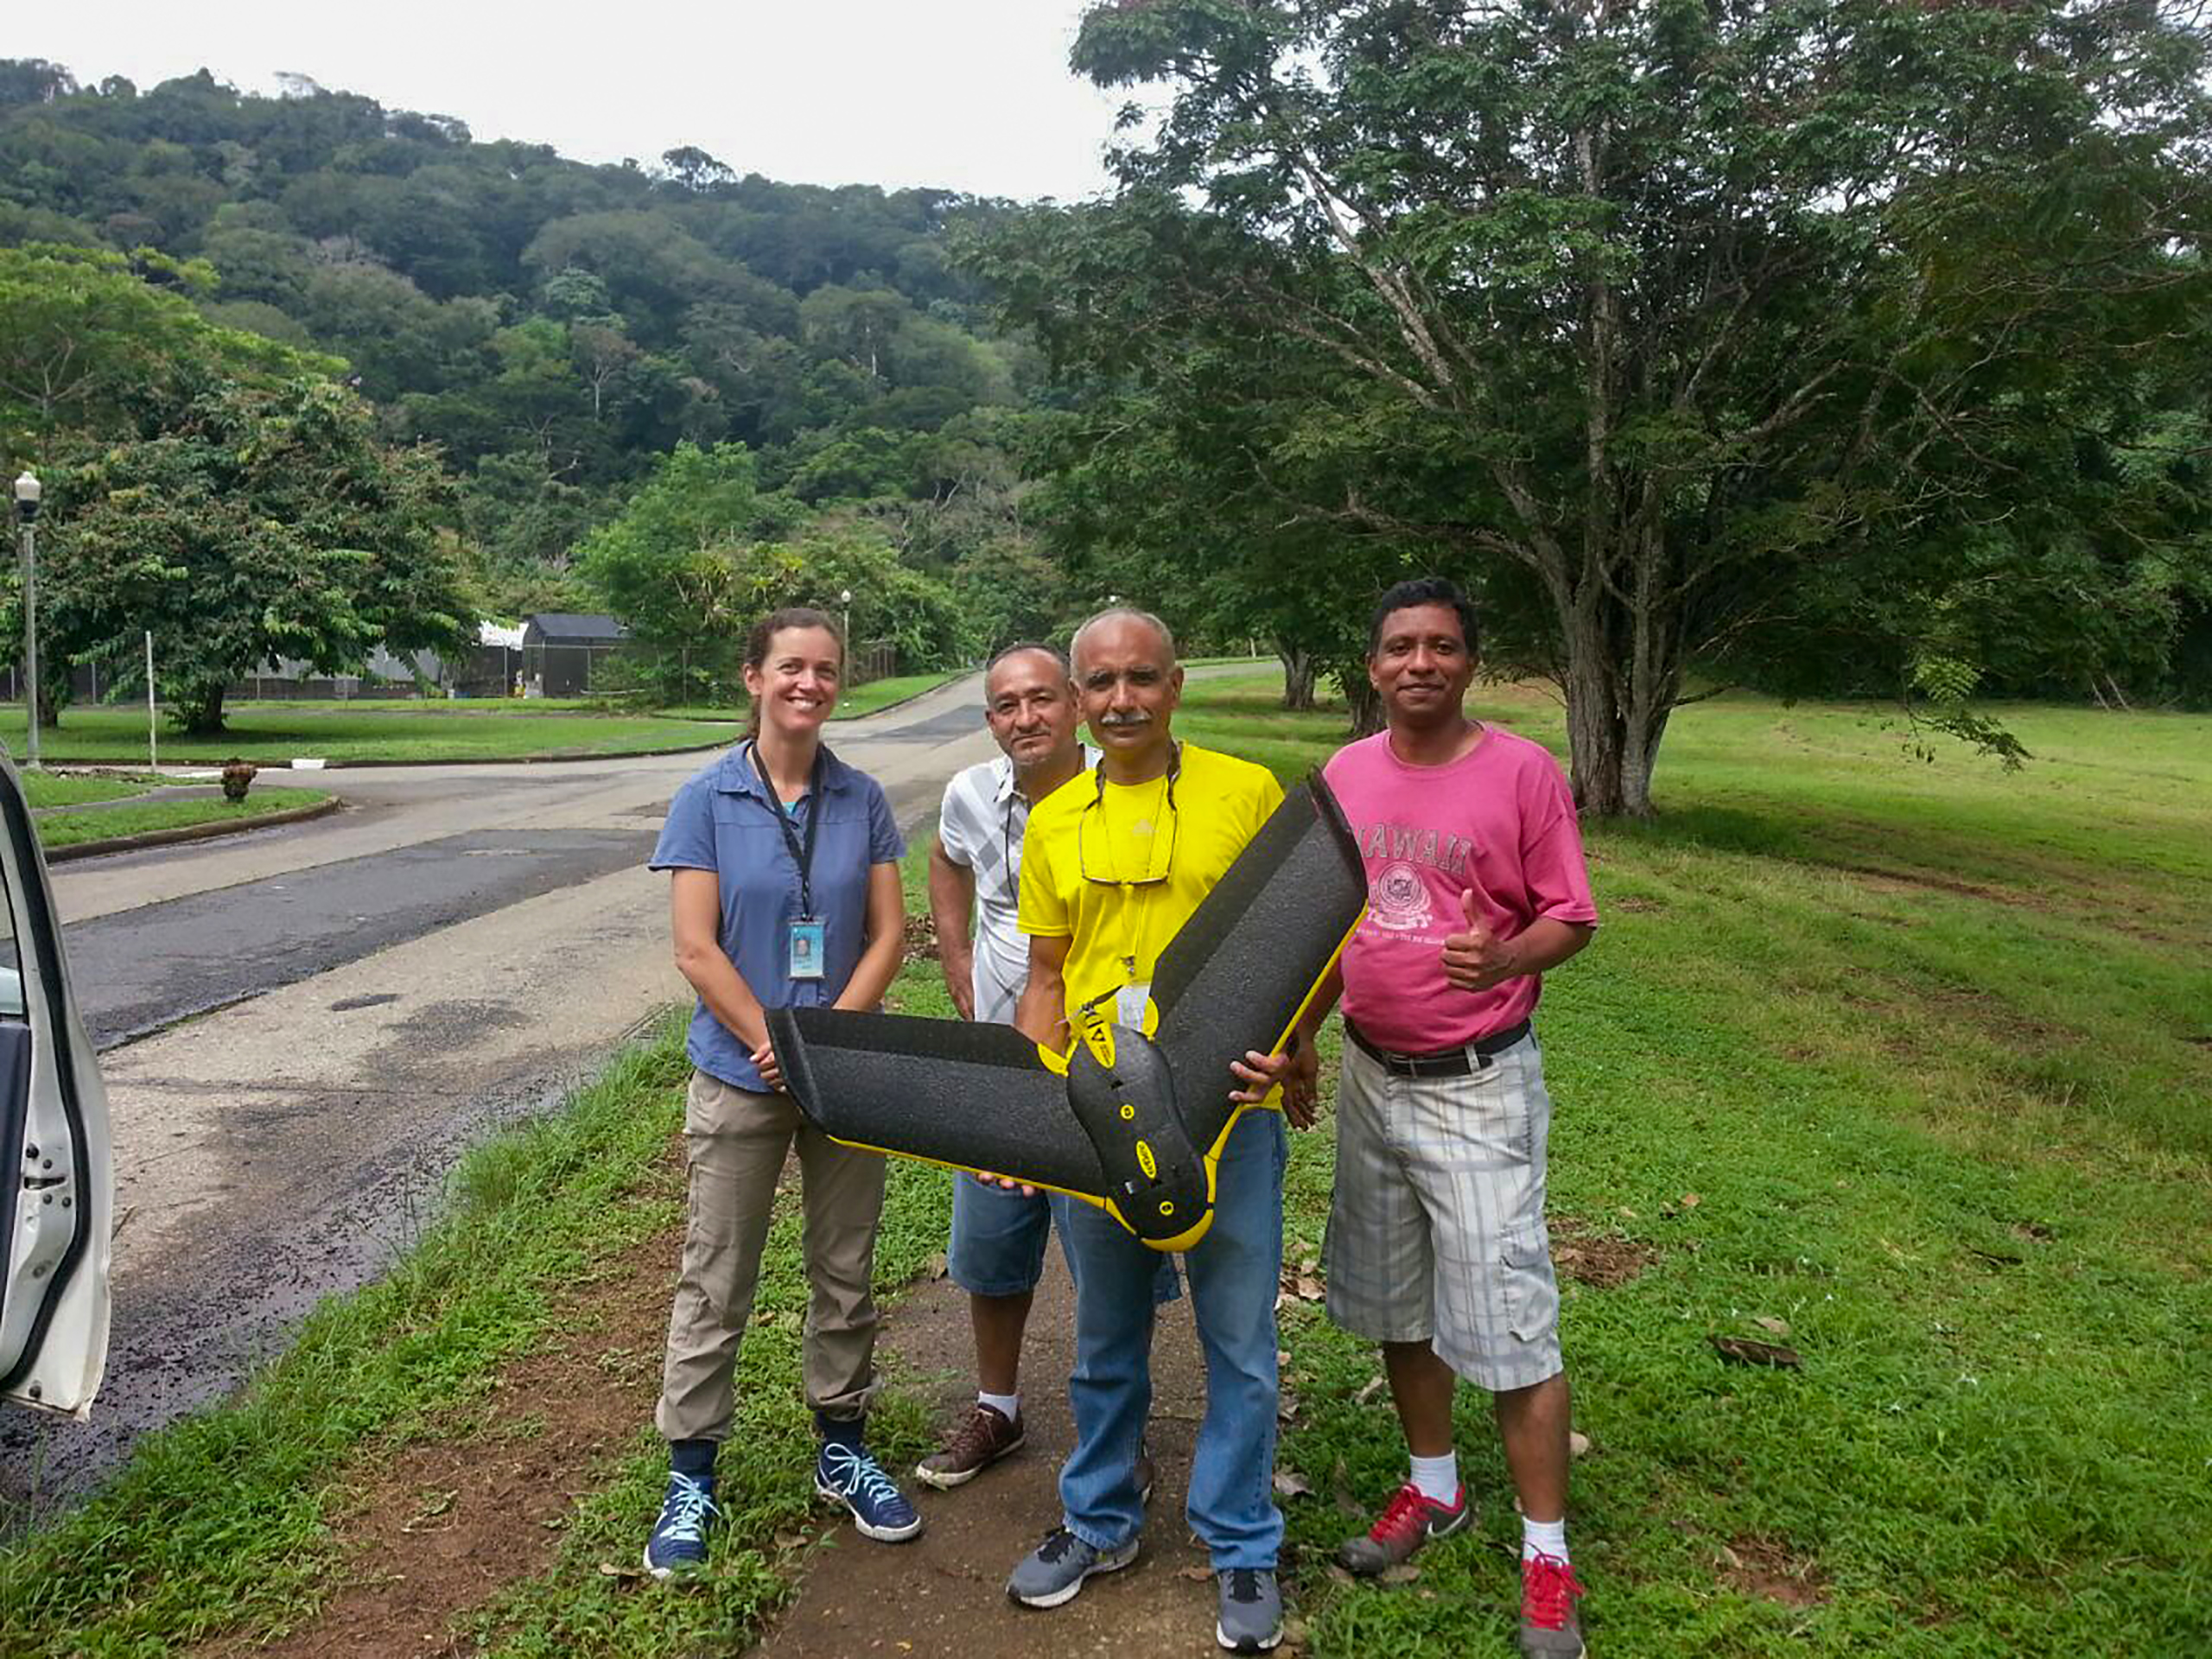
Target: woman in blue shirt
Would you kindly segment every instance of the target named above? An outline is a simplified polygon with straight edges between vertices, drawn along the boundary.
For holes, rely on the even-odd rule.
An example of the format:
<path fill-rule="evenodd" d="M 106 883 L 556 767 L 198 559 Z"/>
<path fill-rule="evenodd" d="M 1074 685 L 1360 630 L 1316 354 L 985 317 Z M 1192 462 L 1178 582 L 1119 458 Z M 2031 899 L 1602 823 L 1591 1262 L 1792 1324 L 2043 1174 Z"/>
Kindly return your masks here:
<path fill-rule="evenodd" d="M 734 1363 L 751 1311 L 780 1170 L 794 1139 L 801 1159 L 804 1258 L 811 1294 L 804 1344 L 804 1389 L 822 1441 L 815 1475 L 817 1492 L 846 1506 L 863 1535 L 888 1541 L 914 1537 L 923 1521 L 866 1449 L 865 1414 L 874 1390 L 872 1259 L 886 1177 L 881 1157 L 837 1145 L 804 1122 L 785 1091 L 765 1025 L 765 1008 L 798 1005 L 874 1009 L 898 969 L 904 944 L 899 836 L 880 785 L 836 759 L 820 736 L 838 697 L 843 645 L 827 615 L 796 607 L 766 616 L 749 635 L 743 675 L 754 711 L 753 734 L 692 778 L 674 798 L 651 866 L 672 872 L 671 916 L 677 964 L 698 995 L 687 1048 L 695 1070 L 686 1102 L 689 1218 L 655 1420 L 671 1444 L 671 1471 L 663 1510 L 644 1551 L 646 1567 L 658 1578 L 704 1560 L 706 1526 L 715 1515 L 714 1456 L 731 1427 Z"/>

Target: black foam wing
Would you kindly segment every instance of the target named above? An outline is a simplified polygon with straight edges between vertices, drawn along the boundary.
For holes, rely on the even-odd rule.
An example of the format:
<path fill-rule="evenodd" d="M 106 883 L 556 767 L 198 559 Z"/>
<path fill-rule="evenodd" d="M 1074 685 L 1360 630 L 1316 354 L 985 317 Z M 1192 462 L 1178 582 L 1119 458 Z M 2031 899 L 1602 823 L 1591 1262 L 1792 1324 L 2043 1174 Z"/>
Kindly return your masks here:
<path fill-rule="evenodd" d="M 1273 1052 L 1323 976 L 1366 906 L 1367 882 L 1357 842 L 1332 793 L 1319 775 L 1293 789 L 1161 954 L 1150 993 L 1160 1014 L 1154 1039 L 1169 1060 L 1182 1117 L 1193 1141 L 1202 1150 L 1211 1149 L 1236 1108 L 1226 1097 L 1236 1084 L 1229 1065 L 1249 1052 Z"/>
<path fill-rule="evenodd" d="M 1100 1158 L 1069 1106 L 1066 1080 L 1042 1065 L 1036 1046 L 1009 1026 L 815 1008 L 770 1010 L 766 1015 L 771 1040 L 789 1090 L 808 1119 L 838 1141 L 969 1169 L 995 1173 L 1075 1194 L 1096 1197 L 1106 1188 Z"/>

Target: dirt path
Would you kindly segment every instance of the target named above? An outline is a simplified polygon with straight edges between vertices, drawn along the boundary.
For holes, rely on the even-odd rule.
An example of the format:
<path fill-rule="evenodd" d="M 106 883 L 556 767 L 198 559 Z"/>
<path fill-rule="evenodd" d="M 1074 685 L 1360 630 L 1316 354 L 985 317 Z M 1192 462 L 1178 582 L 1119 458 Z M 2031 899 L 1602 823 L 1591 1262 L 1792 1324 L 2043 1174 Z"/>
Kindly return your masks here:
<path fill-rule="evenodd" d="M 559 1548 L 559 1529 L 607 1461 L 626 1447 L 651 1408 L 658 1384 L 658 1335 L 666 1320 L 667 1271 L 677 1236 L 672 1230 L 628 1250 L 575 1291 L 546 1348 L 504 1367 L 476 1433 L 411 1444 L 376 1469 L 336 1525 L 348 1541 L 343 1585 L 309 1622 L 275 1642 L 250 1637 L 218 1640 L 198 1650 L 204 1659 L 334 1659 L 340 1656 L 408 1655 L 435 1659 L 467 1650 L 451 1637 L 451 1623 L 513 1581 L 546 1569 Z"/>
<path fill-rule="evenodd" d="M 901 1478 L 927 1516 L 927 1531 L 912 1546 L 872 1545 L 823 1515 L 822 1548 L 791 1554 L 809 1574 L 778 1624 L 753 1651 L 762 1659 L 1008 1659 L 1134 1652 L 1170 1659 L 1216 1653 L 1212 1577 L 1181 1511 L 1202 1399 L 1203 1373 L 1186 1300 L 1162 1310 L 1154 1356 L 1152 1447 L 1159 1474 L 1143 1554 L 1134 1568 L 1093 1582 L 1074 1603 L 1045 1614 L 1014 1608 L 1002 1590 L 1009 1569 L 1061 1517 L 1055 1479 L 1072 1436 L 1065 1382 L 1072 1360 L 1072 1292 L 1056 1246 L 1038 1294 L 1024 1363 L 1027 1447 L 956 1493 L 940 1494 Z M 342 1588 L 307 1623 L 280 1638 L 219 1637 L 194 1649 L 202 1659 L 334 1659 L 338 1656 L 408 1654 L 438 1659 L 469 1650 L 452 1635 L 456 1619 L 554 1561 L 563 1521 L 652 1409 L 677 1231 L 672 1229 L 639 1245 L 572 1292 L 549 1344 L 505 1368 L 480 1419 L 408 1447 L 370 1472 L 335 1524 L 347 1541 Z M 945 1421 L 972 1395 L 972 1359 L 966 1297 L 948 1279 L 918 1282 L 887 1313 L 880 1352 L 896 1387 L 920 1393 Z"/>
<path fill-rule="evenodd" d="M 869 1545 L 848 1530 L 817 1557 L 798 1599 L 756 1652 L 760 1659 L 855 1659 L 880 1653 L 895 1659 L 1033 1659 L 1036 1656 L 1141 1654 L 1170 1659 L 1220 1652 L 1213 1638 L 1216 1593 L 1205 1553 L 1192 1541 L 1182 1510 L 1196 1429 L 1204 1402 L 1203 1372 L 1186 1299 L 1162 1310 L 1154 1357 L 1154 1403 L 1150 1442 L 1159 1472 L 1142 1554 L 1134 1568 L 1091 1581 L 1074 1602 L 1046 1613 L 1016 1608 L 1003 1593 L 1009 1570 L 1061 1517 L 1056 1475 L 1072 1440 L 1065 1382 L 1072 1361 L 1072 1293 L 1056 1243 L 1033 1308 L 1022 1371 L 1028 1446 L 959 1491 L 944 1495 L 908 1484 L 928 1522 L 922 1538 L 906 1547 Z M 885 1336 L 901 1386 L 924 1390 L 946 1421 L 973 1395 L 972 1355 L 966 1295 L 944 1279 L 916 1288 L 891 1313 Z"/>

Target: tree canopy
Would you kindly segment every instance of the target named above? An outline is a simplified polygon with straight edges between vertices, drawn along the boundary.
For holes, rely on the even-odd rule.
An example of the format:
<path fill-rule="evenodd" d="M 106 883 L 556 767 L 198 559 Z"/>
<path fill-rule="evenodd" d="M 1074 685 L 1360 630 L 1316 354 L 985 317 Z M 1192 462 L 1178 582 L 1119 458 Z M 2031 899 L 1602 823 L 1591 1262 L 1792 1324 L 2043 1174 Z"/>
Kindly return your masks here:
<path fill-rule="evenodd" d="M 1075 50 L 1077 67 L 1103 85 L 1164 84 L 1167 107 L 1117 154 L 1122 194 L 1107 207 L 1033 214 L 989 240 L 981 262 L 1064 372 L 1122 385 L 1212 435 L 1185 499 L 1221 499 L 1225 480 L 1289 521 L 1448 562 L 1483 588 L 1507 660 L 1554 675 L 1567 693 L 1577 794 L 1595 812 L 1644 812 L 1666 719 L 1706 672 L 1790 674 L 1812 654 L 1884 667 L 1951 706 L 1993 665 L 1990 598 L 2073 580 L 2088 605 L 2133 593 L 2138 617 L 2176 619 L 2202 568 L 2202 541 L 2175 512 L 2176 426 L 2201 412 L 2208 133 L 2202 36 L 2155 7 L 1897 6 L 1883 0 L 1522 6 L 1384 0 L 1156 0 L 1093 8 Z M 1202 361 L 1264 365 L 1281 400 L 1241 436 L 1207 411 Z M 2046 622 L 2006 666 L 2040 673 L 2080 649 Z M 1257 561 L 1283 557 L 1283 532 L 1248 543 Z"/>

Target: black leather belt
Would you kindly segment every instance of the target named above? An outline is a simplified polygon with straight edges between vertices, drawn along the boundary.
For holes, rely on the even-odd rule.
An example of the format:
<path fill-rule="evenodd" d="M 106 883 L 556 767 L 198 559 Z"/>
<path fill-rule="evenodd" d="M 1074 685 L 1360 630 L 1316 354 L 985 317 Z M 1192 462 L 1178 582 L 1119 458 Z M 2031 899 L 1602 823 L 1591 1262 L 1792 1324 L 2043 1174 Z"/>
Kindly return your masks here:
<path fill-rule="evenodd" d="M 1348 1018 L 1344 1022 L 1345 1034 L 1357 1046 L 1394 1075 L 1412 1078 L 1437 1078 L 1469 1076 L 1480 1068 L 1480 1063 L 1516 1045 L 1530 1033 L 1531 1023 L 1525 1018 L 1515 1025 L 1462 1046 L 1422 1053 L 1406 1053 L 1384 1049 L 1370 1040 Z"/>

